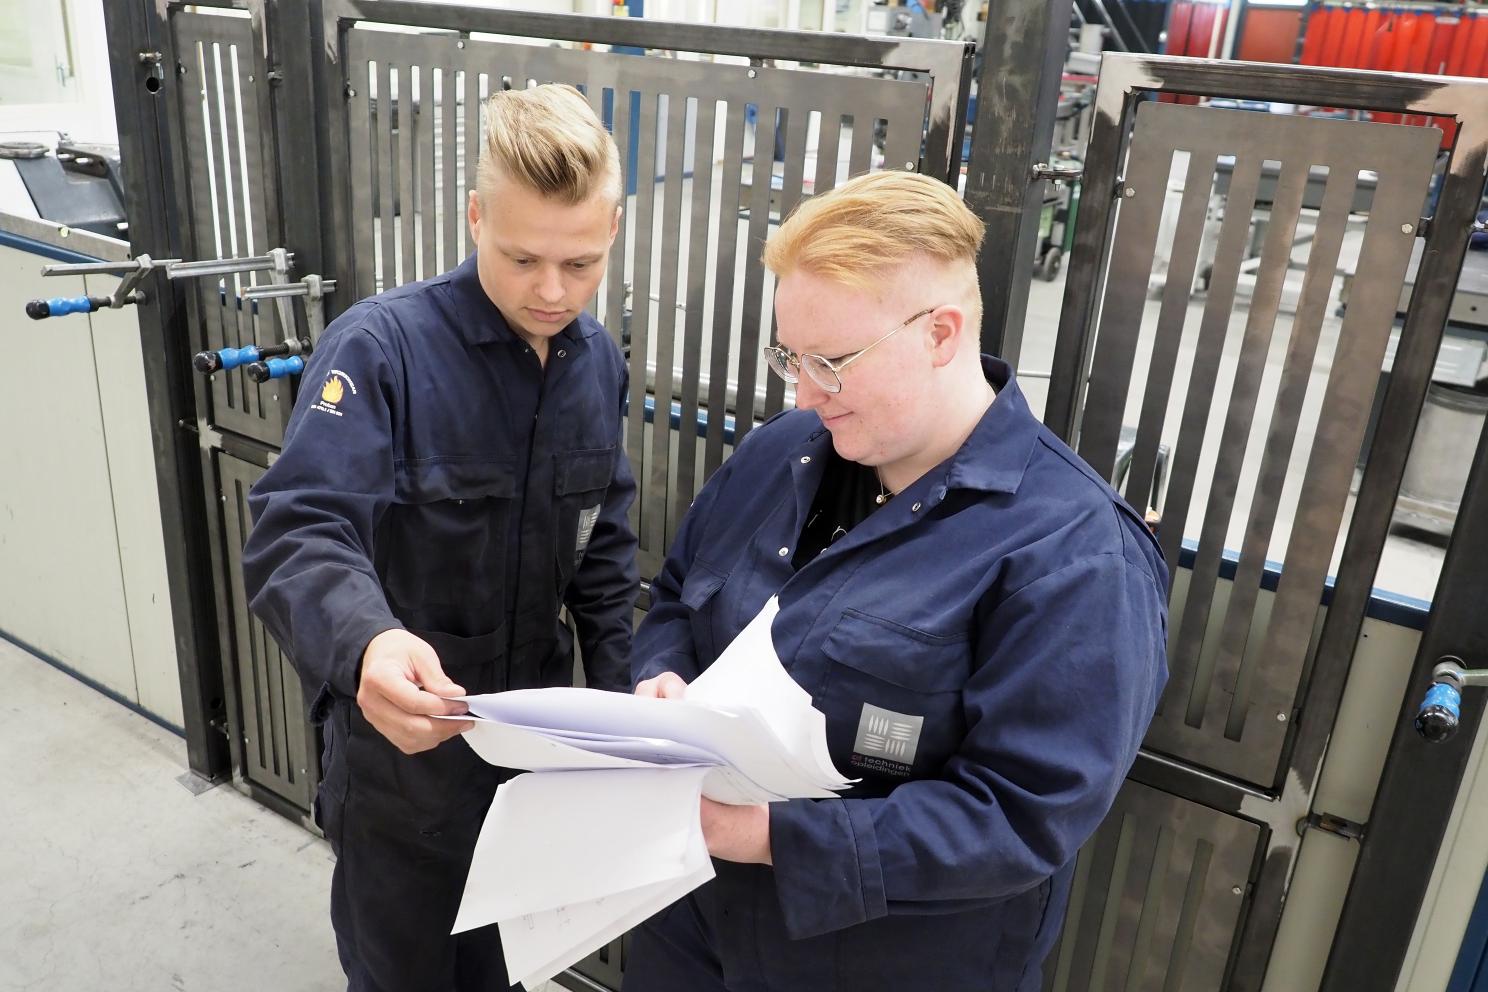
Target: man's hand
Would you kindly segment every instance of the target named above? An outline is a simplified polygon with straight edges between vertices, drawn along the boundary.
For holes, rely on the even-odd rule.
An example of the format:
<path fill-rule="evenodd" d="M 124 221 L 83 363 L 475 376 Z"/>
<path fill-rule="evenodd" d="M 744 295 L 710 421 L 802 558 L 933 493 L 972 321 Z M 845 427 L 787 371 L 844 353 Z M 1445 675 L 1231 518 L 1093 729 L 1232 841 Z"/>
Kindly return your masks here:
<path fill-rule="evenodd" d="M 636 686 L 634 694 L 640 697 L 670 699 L 683 699 L 688 684 L 679 676 L 672 672 L 665 672 L 655 677 L 643 681 Z"/>
<path fill-rule="evenodd" d="M 363 654 L 357 702 L 368 722 L 406 755 L 431 749 L 446 740 L 473 727 L 473 722 L 440 720 L 430 717 L 462 715 L 469 711 L 463 702 L 445 698 L 464 695 L 465 690 L 451 681 L 443 671 L 436 652 L 427 642 L 402 629 L 392 629 L 378 634 L 368 645 Z"/>
<path fill-rule="evenodd" d="M 741 863 L 772 864 L 768 805 L 741 806 L 718 803 L 705 797 L 701 801 L 701 826 L 710 855 L 718 859 Z"/>

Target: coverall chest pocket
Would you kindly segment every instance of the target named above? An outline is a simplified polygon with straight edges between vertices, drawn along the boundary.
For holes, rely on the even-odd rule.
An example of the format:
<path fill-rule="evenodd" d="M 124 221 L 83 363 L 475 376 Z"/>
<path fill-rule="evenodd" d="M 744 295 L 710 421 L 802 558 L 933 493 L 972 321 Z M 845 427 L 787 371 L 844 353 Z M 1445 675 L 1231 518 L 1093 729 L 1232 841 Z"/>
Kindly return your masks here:
<path fill-rule="evenodd" d="M 966 731 L 961 695 L 971 670 L 970 643 L 968 635 L 936 635 L 851 609 L 844 613 L 823 644 L 823 652 L 829 660 L 821 697 L 828 724 L 828 745 L 837 764 L 847 774 L 863 777 L 865 791 L 878 792 L 902 780 L 933 777 L 956 750 Z"/>
<path fill-rule="evenodd" d="M 714 634 L 715 597 L 726 581 L 726 576 L 717 572 L 700 560 L 696 560 L 684 579 L 680 595 L 681 602 L 689 608 L 695 656 L 700 663 L 709 663 L 717 657 L 718 651 Z"/>
<path fill-rule="evenodd" d="M 554 478 L 555 494 L 555 544 L 560 593 L 574 576 L 591 540 L 599 519 L 607 489 L 612 480 L 615 463 L 615 447 L 610 447 L 563 452 L 556 455 Z"/>
<path fill-rule="evenodd" d="M 465 636 L 484 634 L 499 625 L 504 614 L 504 592 L 509 524 L 517 486 L 511 462 L 456 459 L 432 459 L 400 463 L 395 470 L 395 502 L 388 510 L 379 533 L 378 558 L 384 573 L 386 591 L 405 617 L 414 617 L 417 626 Z"/>

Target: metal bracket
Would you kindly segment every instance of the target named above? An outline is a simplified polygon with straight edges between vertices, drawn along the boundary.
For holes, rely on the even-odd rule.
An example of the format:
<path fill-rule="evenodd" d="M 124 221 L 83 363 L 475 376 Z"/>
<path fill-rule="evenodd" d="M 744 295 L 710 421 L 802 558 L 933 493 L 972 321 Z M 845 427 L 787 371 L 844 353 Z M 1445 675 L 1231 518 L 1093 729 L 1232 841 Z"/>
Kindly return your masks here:
<path fill-rule="evenodd" d="M 199 446 L 201 450 L 208 451 L 221 448 L 223 435 L 213 427 L 205 417 L 199 416 L 194 427 L 198 437 Z"/>
<path fill-rule="evenodd" d="M 1084 170 L 1083 165 L 1077 164 L 1071 165 L 1053 164 L 1046 162 L 1039 162 L 1032 167 L 1032 180 L 1046 180 L 1056 182 L 1072 181 L 1082 178 Z"/>
<path fill-rule="evenodd" d="M 168 275 L 171 267 L 179 263 L 179 259 L 153 259 L 147 254 L 142 254 L 129 262 L 62 263 L 43 266 L 41 273 L 43 277 L 68 275 L 113 274 L 122 276 L 120 284 L 107 299 L 106 305 L 116 310 L 127 304 L 138 304 L 146 301 L 147 296 L 136 288 L 148 274 L 157 269 L 165 269 Z"/>
<path fill-rule="evenodd" d="M 1298 834 L 1303 834 L 1310 829 L 1319 829 L 1347 840 L 1361 841 L 1365 834 L 1365 825 L 1347 819 L 1333 814 L 1313 812 L 1298 822 Z"/>
<path fill-rule="evenodd" d="M 1488 669 L 1466 669 L 1461 658 L 1451 655 L 1441 657 L 1432 674 L 1433 682 L 1442 681 L 1455 683 L 1459 689 L 1468 686 L 1488 686 Z"/>
<path fill-rule="evenodd" d="M 166 270 L 169 279 L 217 277 L 255 271 L 267 271 L 273 286 L 288 285 L 288 277 L 293 265 L 294 254 L 283 248 L 274 248 L 264 255 L 239 258 L 223 258 L 177 263 Z M 287 335 L 292 335 L 294 330 L 292 309 L 286 299 L 277 304 L 282 327 Z M 241 294 L 245 299 L 254 287 L 250 287 Z"/>
<path fill-rule="evenodd" d="M 269 299 L 281 301 L 280 305 L 287 307 L 289 298 L 304 297 L 307 322 L 311 340 L 316 340 L 324 329 L 324 318 L 323 299 L 326 294 L 335 291 L 336 280 L 323 278 L 317 274 L 307 274 L 298 282 L 249 287 L 241 295 L 244 300 Z M 286 323 L 287 330 L 293 326 Z"/>

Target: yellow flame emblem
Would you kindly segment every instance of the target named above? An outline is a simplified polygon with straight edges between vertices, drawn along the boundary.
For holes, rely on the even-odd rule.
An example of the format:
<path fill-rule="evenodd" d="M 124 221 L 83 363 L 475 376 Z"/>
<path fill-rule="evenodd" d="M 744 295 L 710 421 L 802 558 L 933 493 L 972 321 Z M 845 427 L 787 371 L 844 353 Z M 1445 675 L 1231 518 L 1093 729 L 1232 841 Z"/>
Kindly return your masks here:
<path fill-rule="evenodd" d="M 322 390 L 321 397 L 324 402 L 333 405 L 339 404 L 344 395 L 344 387 L 338 377 L 332 376 L 326 382 Z"/>

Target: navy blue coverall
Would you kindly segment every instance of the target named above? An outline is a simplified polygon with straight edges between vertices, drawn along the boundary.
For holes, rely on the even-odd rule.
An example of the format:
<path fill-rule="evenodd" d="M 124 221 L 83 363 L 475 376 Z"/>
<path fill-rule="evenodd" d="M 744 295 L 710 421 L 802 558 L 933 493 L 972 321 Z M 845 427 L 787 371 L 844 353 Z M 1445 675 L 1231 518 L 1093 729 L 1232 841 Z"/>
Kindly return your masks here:
<path fill-rule="evenodd" d="M 430 643 L 450 678 L 471 693 L 572 684 L 572 637 L 557 615 L 565 603 L 574 617 L 589 685 L 625 691 L 637 583 L 634 538 L 626 518 L 636 488 L 620 439 L 627 373 L 621 352 L 587 313 L 551 339 L 546 370 L 481 289 L 473 256 L 450 273 L 358 302 L 328 328 L 309 362 L 281 455 L 253 489 L 249 501 L 256 522 L 242 558 L 250 605 L 292 660 L 304 683 L 314 721 L 327 721 L 317 817 L 337 855 L 331 909 L 342 960 L 353 990 L 491 989 L 508 987 L 496 927 L 449 937 L 476 836 L 497 785 L 511 774 L 487 765 L 459 738 L 412 757 L 402 754 L 364 719 L 355 701 L 364 649 L 380 631 L 403 627 Z"/>
<path fill-rule="evenodd" d="M 1143 520 L 1031 414 L 1005 363 L 982 359 L 997 397 L 959 452 L 893 498 L 796 572 L 791 562 L 832 441 L 814 412 L 789 411 L 749 434 L 701 492 L 651 589 L 651 607 L 636 635 L 632 678 L 637 682 L 669 670 L 690 681 L 706 668 L 774 593 L 781 607 L 771 632 L 783 665 L 826 715 L 828 747 L 839 770 L 862 780 L 841 798 L 771 804 L 772 867 L 718 862 L 716 879 L 651 919 L 637 932 L 626 967 L 625 992 L 805 992 L 895 990 L 1030 992 L 1039 988 L 1041 965 L 1060 929 L 1077 851 L 1102 820 L 1135 757 L 1166 680 L 1166 567 Z"/>

